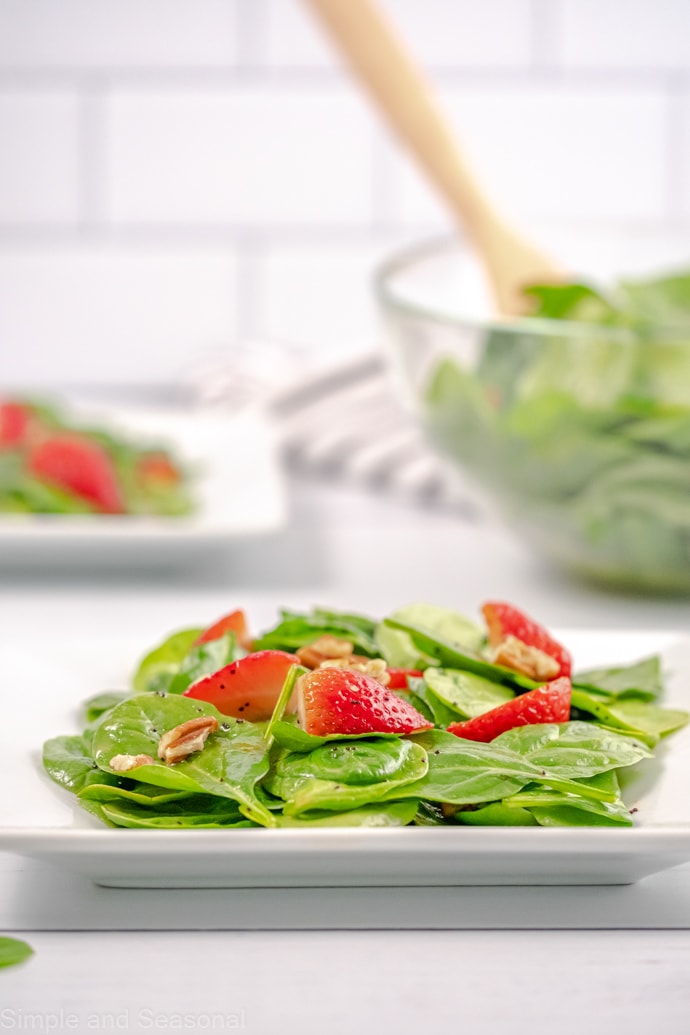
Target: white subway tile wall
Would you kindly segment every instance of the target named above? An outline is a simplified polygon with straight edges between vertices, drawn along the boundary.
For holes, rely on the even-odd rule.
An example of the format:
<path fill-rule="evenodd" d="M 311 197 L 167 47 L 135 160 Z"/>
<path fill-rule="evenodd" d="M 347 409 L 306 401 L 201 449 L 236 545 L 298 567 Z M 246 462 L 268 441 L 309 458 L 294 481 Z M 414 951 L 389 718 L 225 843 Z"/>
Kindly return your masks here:
<path fill-rule="evenodd" d="M 106 217 L 115 225 L 137 223 L 178 226 L 238 227 L 353 226 L 367 228 L 373 219 L 372 190 L 372 121 L 360 99 L 339 88 L 291 93 L 272 87 L 234 87 L 218 90 L 152 90 L 114 94 L 108 99 L 106 116 Z"/>
<path fill-rule="evenodd" d="M 36 385 L 45 388 L 66 383 L 140 384 L 172 383 L 194 363 L 197 353 L 214 352 L 236 338 L 236 258 L 232 250 L 178 244 L 162 247 L 142 243 L 128 247 L 86 243 L 52 244 L 0 248 L 0 281 L 2 293 L 0 320 L 3 378 L 14 384 Z"/>
<path fill-rule="evenodd" d="M 377 342 L 377 324 L 370 286 L 371 269 L 393 246 L 453 228 L 449 217 L 367 104 L 300 0 L 0 0 L 0 383 L 28 385 L 98 382 L 151 384 L 176 382 L 207 355 L 265 335 L 307 348 L 317 362 L 362 352 Z M 380 0 L 434 83 L 447 114 L 498 204 L 521 225 L 536 226 L 543 237 L 557 224 L 559 240 L 588 228 L 612 242 L 637 231 L 636 263 L 650 240 L 655 260 L 669 238 L 673 260 L 690 259 L 690 1 L 680 0 Z"/>
<path fill-rule="evenodd" d="M 53 92 L 31 90 L 0 93 L 0 223 L 14 225 L 74 225 L 78 218 L 80 185 L 80 102 L 76 91 L 60 89 Z"/>

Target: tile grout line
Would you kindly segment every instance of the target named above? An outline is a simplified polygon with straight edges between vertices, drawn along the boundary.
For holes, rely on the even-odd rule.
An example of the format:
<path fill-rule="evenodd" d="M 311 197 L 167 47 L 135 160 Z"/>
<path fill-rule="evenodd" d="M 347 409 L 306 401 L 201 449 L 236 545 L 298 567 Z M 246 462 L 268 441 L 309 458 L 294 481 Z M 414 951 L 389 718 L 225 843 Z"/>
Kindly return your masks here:
<path fill-rule="evenodd" d="M 531 72 L 562 73 L 562 17 L 563 13 L 558 4 L 558 0 L 530 0 L 529 12 L 530 32 Z"/>
<path fill-rule="evenodd" d="M 261 324 L 260 318 L 261 278 L 259 266 L 266 261 L 266 244 L 253 235 L 245 235 L 238 238 L 235 280 L 236 306 L 236 340 L 240 343 L 259 336 Z"/>
<path fill-rule="evenodd" d="M 116 225 L 105 221 L 85 223 L 82 229 L 101 244 L 115 248 L 148 247 L 185 247 L 194 246 L 214 248 L 262 249 L 273 246 L 284 247 L 325 248 L 333 245 L 346 248 L 373 243 L 395 236 L 408 237 L 411 243 L 421 236 L 434 237 L 447 236 L 448 230 L 442 226 L 421 222 L 411 223 L 384 217 L 372 224 L 352 225 L 323 224 L 313 227 L 281 225 L 253 226 L 228 223 L 221 225 L 188 223 L 179 225 L 165 224 L 146 224 Z M 79 240 L 83 233 L 73 227 L 38 222 L 21 224 L 0 223 L 0 246 L 9 247 L 37 246 L 58 247 Z M 597 218 L 553 221 L 560 228 L 590 229 L 596 232 L 615 232 L 627 227 L 644 232 L 658 227 L 658 219 L 649 217 L 636 220 L 622 218 L 603 221 Z M 674 212 L 674 223 L 678 228 L 690 227 L 690 215 Z"/>
<path fill-rule="evenodd" d="M 106 104 L 107 86 L 100 77 L 92 76 L 82 88 L 79 97 L 79 169 L 78 180 L 79 230 L 92 236 L 105 227 L 106 221 L 106 131 Z"/>
<path fill-rule="evenodd" d="M 683 116 L 690 116 L 690 105 L 684 82 L 671 75 L 669 77 L 666 96 L 665 128 L 665 166 L 666 180 L 665 187 L 666 201 L 665 212 L 668 225 L 672 227 L 684 222 L 685 198 L 685 186 L 689 173 L 687 151 L 687 142 L 678 128 L 688 119 Z"/>
<path fill-rule="evenodd" d="M 265 43 L 266 33 L 266 18 L 267 14 L 265 0 L 251 0 L 251 4 L 243 0 L 234 0 L 236 33 L 236 67 L 239 77 L 251 77 L 261 69 L 266 47 Z"/>
<path fill-rule="evenodd" d="M 87 89 L 95 77 L 112 89 L 186 89 L 259 87 L 300 91 L 334 89 L 356 92 L 348 76 L 340 69 L 291 68 L 241 64 L 236 66 L 224 66 L 180 68 L 119 66 L 113 65 L 97 69 L 77 66 L 61 69 L 49 69 L 36 66 L 25 69 L 0 68 L 0 90 Z M 549 61 L 541 37 L 549 34 L 540 29 L 535 32 L 532 44 L 533 64 L 526 66 L 510 66 L 462 68 L 430 64 L 424 67 L 439 86 L 471 88 L 501 91 L 511 87 L 543 87 L 558 82 L 570 89 L 647 88 L 664 86 L 670 73 L 687 87 L 690 83 L 690 68 L 682 66 L 669 69 L 654 67 L 617 68 L 573 66 L 567 68 Z"/>

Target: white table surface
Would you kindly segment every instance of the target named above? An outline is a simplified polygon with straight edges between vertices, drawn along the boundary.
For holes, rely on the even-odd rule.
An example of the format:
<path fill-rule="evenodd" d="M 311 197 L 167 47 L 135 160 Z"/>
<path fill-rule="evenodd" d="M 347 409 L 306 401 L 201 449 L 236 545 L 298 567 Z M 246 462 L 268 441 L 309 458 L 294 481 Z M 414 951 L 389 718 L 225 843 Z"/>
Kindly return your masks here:
<path fill-rule="evenodd" d="M 651 1027 L 668 1035 L 690 1032 L 690 865 L 624 888 L 367 889 L 179 892 L 105 890 L 41 864 L 0 855 L 0 931 L 24 931 L 37 953 L 27 964 L 0 972 L 0 1030 L 197 1030 L 271 1032 L 547 1032 L 648 1032 Z M 323 604 L 356 608 L 375 614 L 413 600 L 428 600 L 471 612 L 487 597 L 513 599 L 552 626 L 690 632 L 690 601 L 620 596 L 575 583 L 539 564 L 500 531 L 350 491 L 300 484 L 291 487 L 291 518 L 287 529 L 260 542 L 241 542 L 207 561 L 167 572 L 0 572 L 0 629 L 10 642 L 37 636 L 48 626 L 52 636 L 115 628 L 119 634 L 153 641 L 166 629 L 244 606 L 257 622 L 271 621 L 277 607 Z"/>

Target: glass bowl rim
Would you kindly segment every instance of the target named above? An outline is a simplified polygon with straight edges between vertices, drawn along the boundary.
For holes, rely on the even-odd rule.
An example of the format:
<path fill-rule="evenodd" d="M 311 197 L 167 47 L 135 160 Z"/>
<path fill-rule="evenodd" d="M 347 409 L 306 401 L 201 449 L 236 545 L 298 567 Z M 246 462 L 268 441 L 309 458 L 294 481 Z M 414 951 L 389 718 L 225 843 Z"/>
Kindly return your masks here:
<path fill-rule="evenodd" d="M 374 295 L 381 306 L 410 318 L 453 329 L 493 331 L 506 335 L 518 335 L 526 332 L 537 335 L 568 338 L 577 337 L 602 340 L 602 333 L 610 341 L 618 341 L 622 343 L 639 342 L 639 335 L 632 329 L 599 323 L 538 317 L 502 317 L 498 314 L 486 317 L 468 316 L 416 302 L 394 288 L 392 282 L 396 275 L 421 265 L 427 260 L 459 251 L 463 244 L 462 238 L 444 235 L 431 237 L 400 248 L 375 265 L 372 276 Z M 687 329 L 667 324 L 654 324 L 655 329 L 662 335 L 671 335 L 672 343 L 682 347 L 690 345 L 689 341 L 678 340 L 679 333 L 689 334 Z M 467 255 L 471 256 L 471 248 L 467 243 Z"/>

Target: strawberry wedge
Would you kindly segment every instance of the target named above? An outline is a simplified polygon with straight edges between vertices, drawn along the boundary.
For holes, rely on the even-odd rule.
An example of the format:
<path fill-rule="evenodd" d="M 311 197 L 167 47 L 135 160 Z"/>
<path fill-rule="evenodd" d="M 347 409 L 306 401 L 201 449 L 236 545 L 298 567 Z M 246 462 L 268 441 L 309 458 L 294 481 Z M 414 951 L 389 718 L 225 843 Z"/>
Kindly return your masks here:
<path fill-rule="evenodd" d="M 213 641 L 230 632 L 234 634 L 238 643 L 246 649 L 250 646 L 251 638 L 249 634 L 246 616 L 243 610 L 235 610 L 221 618 L 200 634 L 195 643 L 197 645 Z"/>
<path fill-rule="evenodd" d="M 32 418 L 31 410 L 24 404 L 9 401 L 0 403 L 0 448 L 13 448 L 22 446 L 25 442 Z"/>
<path fill-rule="evenodd" d="M 212 703 L 222 714 L 255 722 L 264 721 L 271 717 L 289 670 L 293 664 L 299 664 L 299 659 L 294 655 L 278 650 L 266 650 L 249 654 L 194 683 L 184 692 L 183 696 Z"/>
<path fill-rule="evenodd" d="M 554 675 L 570 677 L 572 669 L 572 659 L 570 653 L 548 633 L 546 629 L 512 605 L 504 602 L 487 602 L 481 608 L 488 627 L 489 640 L 491 647 L 497 647 L 510 636 L 514 637 L 525 645 L 539 649 L 559 664 L 559 671 Z"/>
<path fill-rule="evenodd" d="M 409 734 L 431 728 L 433 724 L 427 721 L 414 707 L 370 676 L 360 672 L 327 667 L 317 669 L 301 677 L 298 683 L 298 712 L 302 729 L 313 735 L 326 736 L 331 734 L 352 735 L 367 733 L 382 733 Z"/>
<path fill-rule="evenodd" d="M 29 472 L 36 477 L 72 492 L 104 513 L 124 513 L 124 501 L 114 465 L 108 453 L 98 444 L 78 434 L 65 433 L 55 435 L 42 441 L 32 452 L 29 458 Z"/>
<path fill-rule="evenodd" d="M 497 707 L 466 721 L 454 723 L 448 726 L 448 731 L 461 738 L 488 743 L 503 733 L 518 726 L 542 723 L 560 723 L 569 721 L 572 687 L 569 678 L 561 677 L 549 683 L 514 698 Z"/>

